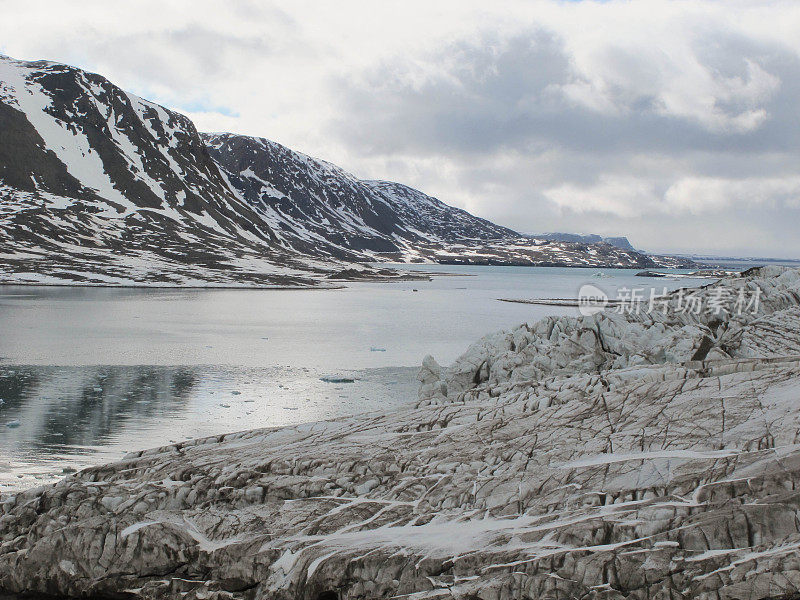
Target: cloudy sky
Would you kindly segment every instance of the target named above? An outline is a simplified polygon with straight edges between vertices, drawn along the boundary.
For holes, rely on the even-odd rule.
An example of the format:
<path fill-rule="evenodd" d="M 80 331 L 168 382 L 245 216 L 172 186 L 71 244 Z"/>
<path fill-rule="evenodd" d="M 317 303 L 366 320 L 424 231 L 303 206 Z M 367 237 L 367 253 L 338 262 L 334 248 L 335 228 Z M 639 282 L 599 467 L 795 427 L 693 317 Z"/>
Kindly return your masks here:
<path fill-rule="evenodd" d="M 800 1 L 699 0 L 675 1 L 458 0 L 237 2 L 201 1 L 143 2 L 1 0 L 0 52 L 22 59 L 48 59 L 73 64 L 103 74 L 122 87 L 190 115 L 202 131 L 230 131 L 266 137 L 337 164 L 361 177 L 397 180 L 522 232 L 564 231 L 628 236 L 635 245 L 649 250 L 788 257 L 800 255 Z"/>

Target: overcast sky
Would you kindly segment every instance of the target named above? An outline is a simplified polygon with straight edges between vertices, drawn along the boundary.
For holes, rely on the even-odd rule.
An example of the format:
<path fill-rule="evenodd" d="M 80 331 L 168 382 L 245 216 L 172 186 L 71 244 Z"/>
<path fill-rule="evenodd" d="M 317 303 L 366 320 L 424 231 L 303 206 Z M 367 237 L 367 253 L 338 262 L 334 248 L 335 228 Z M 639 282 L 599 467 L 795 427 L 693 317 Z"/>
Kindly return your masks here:
<path fill-rule="evenodd" d="M 636 246 L 649 250 L 788 257 L 800 255 L 800 7 L 799 1 L 690 0 L 686 1 L 447 0 L 272 2 L 145 2 L 0 0 L 0 52 L 21 59 L 48 59 L 72 64 L 103 74 L 121 87 L 191 116 L 200 130 L 235 132 L 265 137 L 338 164 L 360 177 L 400 181 L 504 225 L 526 232 L 564 231 L 628 236 Z"/>

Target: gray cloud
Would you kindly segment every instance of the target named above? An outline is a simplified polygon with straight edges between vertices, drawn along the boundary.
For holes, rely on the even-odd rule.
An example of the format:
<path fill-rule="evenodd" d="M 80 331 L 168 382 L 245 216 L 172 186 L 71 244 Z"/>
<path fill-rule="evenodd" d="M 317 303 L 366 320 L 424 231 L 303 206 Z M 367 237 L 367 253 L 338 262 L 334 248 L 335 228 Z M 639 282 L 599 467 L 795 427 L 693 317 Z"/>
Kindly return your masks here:
<path fill-rule="evenodd" d="M 231 63 L 240 57 L 254 53 L 264 56 L 276 53 L 266 33 L 256 36 L 239 36 L 195 25 L 173 29 L 125 34 L 109 39 L 104 37 L 93 28 L 88 28 L 79 34 L 83 41 L 75 53 L 75 62 L 89 63 L 92 68 L 107 76 L 110 70 L 119 79 L 137 83 L 142 90 L 164 89 L 173 90 L 196 90 L 216 81 L 229 71 Z M 53 49 L 48 52 L 46 43 L 45 50 L 48 57 L 58 56 L 60 44 L 53 44 Z M 120 52 L 120 48 L 130 48 L 131 52 Z"/>
<path fill-rule="evenodd" d="M 699 44 L 697 56 L 709 71 L 727 79 L 749 80 L 748 65 L 755 64 L 778 81 L 776 92 L 753 106 L 746 98 L 716 99 L 714 105 L 722 118 L 732 120 L 752 110 L 764 110 L 768 119 L 754 131 L 710 130 L 700 122 L 663 111 L 658 98 L 642 93 L 634 95 L 612 86 L 609 93 L 619 114 L 599 114 L 586 106 L 576 105 L 563 95 L 563 86 L 583 82 L 562 42 L 552 33 L 537 31 L 500 43 L 492 38 L 455 45 L 430 58 L 431 63 L 445 66 L 421 84 L 415 83 L 415 73 L 402 63 L 379 65 L 361 78 L 338 81 L 343 100 L 337 131 L 355 145 L 379 152 L 449 150 L 461 152 L 480 152 L 500 148 L 537 151 L 556 147 L 579 151 L 719 151 L 737 153 L 800 149 L 800 123 L 795 115 L 800 96 L 800 58 L 781 48 L 754 44 L 734 35 L 718 35 Z M 644 90 L 655 87 L 653 81 L 663 76 L 655 67 L 617 49 L 610 49 L 601 59 L 639 82 Z M 362 117 L 354 123 L 349 117 L 355 113 Z"/>
<path fill-rule="evenodd" d="M 606 75 L 601 95 L 590 87 L 595 84 L 577 65 L 564 40 L 554 32 L 536 29 L 509 39 L 489 37 L 454 44 L 430 56 L 423 69 L 401 58 L 375 67 L 360 77 L 338 81 L 342 116 L 331 128 L 358 155 L 380 156 L 446 157 L 452 173 L 450 187 L 468 191 L 473 209 L 519 229 L 538 231 L 555 229 L 626 233 L 646 247 L 738 252 L 800 253 L 800 237 L 785 225 L 800 216 L 794 199 L 799 198 L 800 132 L 800 58 L 781 45 L 754 41 L 734 32 L 711 30 L 691 41 L 697 84 L 708 89 L 682 90 L 676 100 L 670 61 L 658 63 L 611 43 L 594 59 L 603 65 Z M 585 99 L 579 95 L 587 90 L 602 97 Z"/>

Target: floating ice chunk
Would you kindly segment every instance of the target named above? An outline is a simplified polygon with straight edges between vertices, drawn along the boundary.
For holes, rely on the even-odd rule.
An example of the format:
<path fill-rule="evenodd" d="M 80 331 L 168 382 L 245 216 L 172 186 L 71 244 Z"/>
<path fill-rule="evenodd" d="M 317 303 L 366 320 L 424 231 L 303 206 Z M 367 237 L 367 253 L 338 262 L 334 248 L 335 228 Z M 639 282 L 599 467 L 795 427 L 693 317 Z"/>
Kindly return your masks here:
<path fill-rule="evenodd" d="M 344 376 L 339 376 L 332 375 L 328 376 L 324 376 L 319 379 L 322 381 L 328 383 L 354 383 L 356 380 L 352 377 Z"/>
<path fill-rule="evenodd" d="M 94 387 L 93 390 L 95 392 L 102 392 L 103 390 L 103 388 L 101 387 Z"/>
<path fill-rule="evenodd" d="M 371 347 L 370 350 L 372 352 L 386 352 L 386 350 L 385 348 L 375 347 Z"/>
<path fill-rule="evenodd" d="M 231 391 L 231 395 L 239 395 L 242 393 L 239 391 L 233 390 L 235 391 Z"/>
<path fill-rule="evenodd" d="M 230 408 L 230 405 L 228 404 L 220 403 L 219 406 L 225 408 Z"/>
<path fill-rule="evenodd" d="M 15 428 L 20 427 L 21 423 L 19 420 L 13 420 L 6 423 L 6 427 L 11 428 Z"/>
<path fill-rule="evenodd" d="M 327 383 L 355 383 L 356 378 L 350 375 L 324 375 L 318 379 Z"/>

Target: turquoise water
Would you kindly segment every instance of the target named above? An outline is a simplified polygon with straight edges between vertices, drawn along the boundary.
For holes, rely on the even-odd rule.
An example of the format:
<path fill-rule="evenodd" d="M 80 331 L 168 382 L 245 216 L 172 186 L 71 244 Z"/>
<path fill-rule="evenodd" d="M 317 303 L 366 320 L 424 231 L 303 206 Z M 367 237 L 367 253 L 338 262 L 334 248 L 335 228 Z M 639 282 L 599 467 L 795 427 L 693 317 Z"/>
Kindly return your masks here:
<path fill-rule="evenodd" d="M 673 288 L 701 283 L 695 280 L 645 279 L 628 270 L 404 265 L 418 271 L 449 273 L 426 281 L 395 283 L 357 283 L 340 290 L 194 290 L 0 286 L 0 479 L 0 492 L 50 481 L 67 471 L 119 458 L 126 452 L 189 438 L 258 427 L 287 425 L 394 406 L 415 399 L 415 369 L 429 352 L 446 365 L 482 335 L 551 314 L 577 314 L 577 309 L 498 302 L 498 298 L 575 298 L 583 283 L 598 285 L 613 297 L 619 287 Z M 329 383 L 330 377 L 352 379 L 353 383 Z"/>

